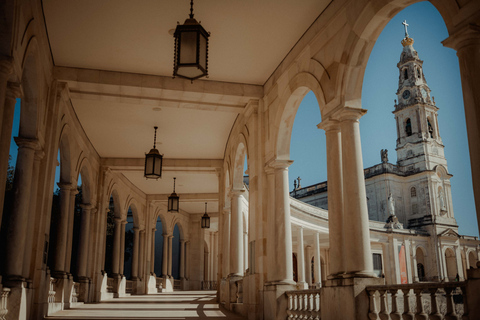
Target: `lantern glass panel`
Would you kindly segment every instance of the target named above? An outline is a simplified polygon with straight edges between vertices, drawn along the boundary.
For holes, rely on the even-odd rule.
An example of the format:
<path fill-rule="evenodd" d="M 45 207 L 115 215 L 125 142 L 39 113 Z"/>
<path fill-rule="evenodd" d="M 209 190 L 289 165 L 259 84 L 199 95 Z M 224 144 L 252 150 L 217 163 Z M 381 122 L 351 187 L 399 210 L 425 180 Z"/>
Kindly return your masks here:
<path fill-rule="evenodd" d="M 162 159 L 158 156 L 153 159 L 155 159 L 154 164 L 154 174 L 157 175 L 161 175 L 161 173 Z"/>
<path fill-rule="evenodd" d="M 153 174 L 154 162 L 154 157 L 150 155 L 147 155 L 146 157 L 145 174 L 145 175 L 149 175 Z"/>
<path fill-rule="evenodd" d="M 200 67 L 206 70 L 207 64 L 207 40 L 205 36 L 204 36 L 201 32 L 199 37 L 200 39 L 199 63 Z"/>
<path fill-rule="evenodd" d="M 180 44 L 179 53 L 180 55 L 179 64 L 195 64 L 197 57 L 197 32 L 182 32 L 180 35 Z"/>

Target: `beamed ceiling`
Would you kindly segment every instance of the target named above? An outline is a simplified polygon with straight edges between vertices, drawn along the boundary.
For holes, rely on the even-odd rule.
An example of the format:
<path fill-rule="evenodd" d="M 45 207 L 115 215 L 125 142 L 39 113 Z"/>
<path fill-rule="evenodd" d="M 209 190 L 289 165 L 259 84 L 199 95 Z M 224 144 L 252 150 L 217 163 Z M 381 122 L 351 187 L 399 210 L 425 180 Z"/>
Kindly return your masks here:
<path fill-rule="evenodd" d="M 263 85 L 295 44 L 328 4 L 329 0 L 253 0 L 231 1 L 208 0 L 196 1 L 194 5 L 195 17 L 211 35 L 209 43 L 209 78 L 191 83 L 182 79 L 172 79 L 174 46 L 172 30 L 189 16 L 190 0 L 81 0 L 49 0 L 42 2 L 46 26 L 57 78 L 68 82 L 74 110 L 87 136 L 102 159 L 147 195 L 165 198 L 172 191 L 173 177 L 177 177 L 177 192 L 181 198 L 189 199 L 182 208 L 189 213 L 203 213 L 205 200 L 212 200 L 208 210 L 219 210 L 213 195 L 219 192 L 217 173 L 222 164 L 228 137 L 238 115 L 242 112 L 250 99 L 260 99 L 263 95 Z M 153 128 L 156 124 L 159 128 L 157 134 L 157 148 L 165 157 L 164 177 L 156 182 L 143 179 L 143 156 L 153 145 Z M 193 194 L 205 195 L 201 200 Z"/>

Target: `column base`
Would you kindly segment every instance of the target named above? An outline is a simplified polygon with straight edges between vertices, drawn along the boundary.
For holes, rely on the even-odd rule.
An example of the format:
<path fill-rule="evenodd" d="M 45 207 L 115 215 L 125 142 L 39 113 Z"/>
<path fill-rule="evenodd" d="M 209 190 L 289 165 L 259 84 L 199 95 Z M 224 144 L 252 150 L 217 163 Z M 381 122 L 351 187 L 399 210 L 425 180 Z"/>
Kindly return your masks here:
<path fill-rule="evenodd" d="M 287 309 L 288 301 L 285 292 L 298 289 L 294 281 L 287 280 L 282 282 L 278 281 L 266 283 L 264 286 L 264 295 L 263 302 L 264 318 L 265 320 L 282 319 L 282 320 L 287 318 Z"/>
<path fill-rule="evenodd" d="M 297 282 L 297 286 L 298 290 L 304 290 L 309 288 L 309 286 L 307 282 Z"/>
<path fill-rule="evenodd" d="M 385 279 L 381 278 L 363 277 L 352 277 L 350 278 L 327 280 L 325 282 L 322 289 L 321 300 L 322 320 L 353 319 L 357 319 L 359 320 L 368 318 L 369 306 L 369 298 L 367 293 L 365 287 L 373 285 L 384 285 Z"/>

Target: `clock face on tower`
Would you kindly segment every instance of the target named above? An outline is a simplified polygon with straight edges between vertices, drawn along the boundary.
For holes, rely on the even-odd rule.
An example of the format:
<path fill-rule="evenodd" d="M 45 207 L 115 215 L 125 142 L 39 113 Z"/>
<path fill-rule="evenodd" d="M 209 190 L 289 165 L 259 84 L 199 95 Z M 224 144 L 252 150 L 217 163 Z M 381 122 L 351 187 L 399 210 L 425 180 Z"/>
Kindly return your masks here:
<path fill-rule="evenodd" d="M 402 96 L 404 99 L 408 99 L 410 96 L 410 92 L 409 90 L 405 90 L 402 95 Z"/>

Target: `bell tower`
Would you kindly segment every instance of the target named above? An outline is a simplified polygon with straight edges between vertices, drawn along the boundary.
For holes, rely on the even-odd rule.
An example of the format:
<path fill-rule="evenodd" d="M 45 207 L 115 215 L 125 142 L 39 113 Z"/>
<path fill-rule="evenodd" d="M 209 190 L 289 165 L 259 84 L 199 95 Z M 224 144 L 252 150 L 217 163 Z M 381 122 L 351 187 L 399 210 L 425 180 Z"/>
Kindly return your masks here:
<path fill-rule="evenodd" d="M 399 70 L 399 83 L 397 92 L 396 92 L 398 99 L 395 104 L 395 109 L 393 113 L 395 116 L 397 131 L 397 139 L 396 148 L 398 165 L 405 167 L 407 171 L 416 172 L 431 170 L 437 165 L 443 165 L 446 169 L 447 165 L 444 155 L 444 147 L 440 136 L 437 118 L 437 113 L 438 109 L 435 105 L 435 101 L 431 95 L 431 91 L 427 84 L 423 71 L 423 61 L 419 59 L 418 54 L 413 47 L 414 40 L 409 37 L 407 30 L 408 25 L 405 20 L 403 24 L 405 28 L 405 38 L 401 41 L 403 48 L 399 62 L 397 66 Z"/>

